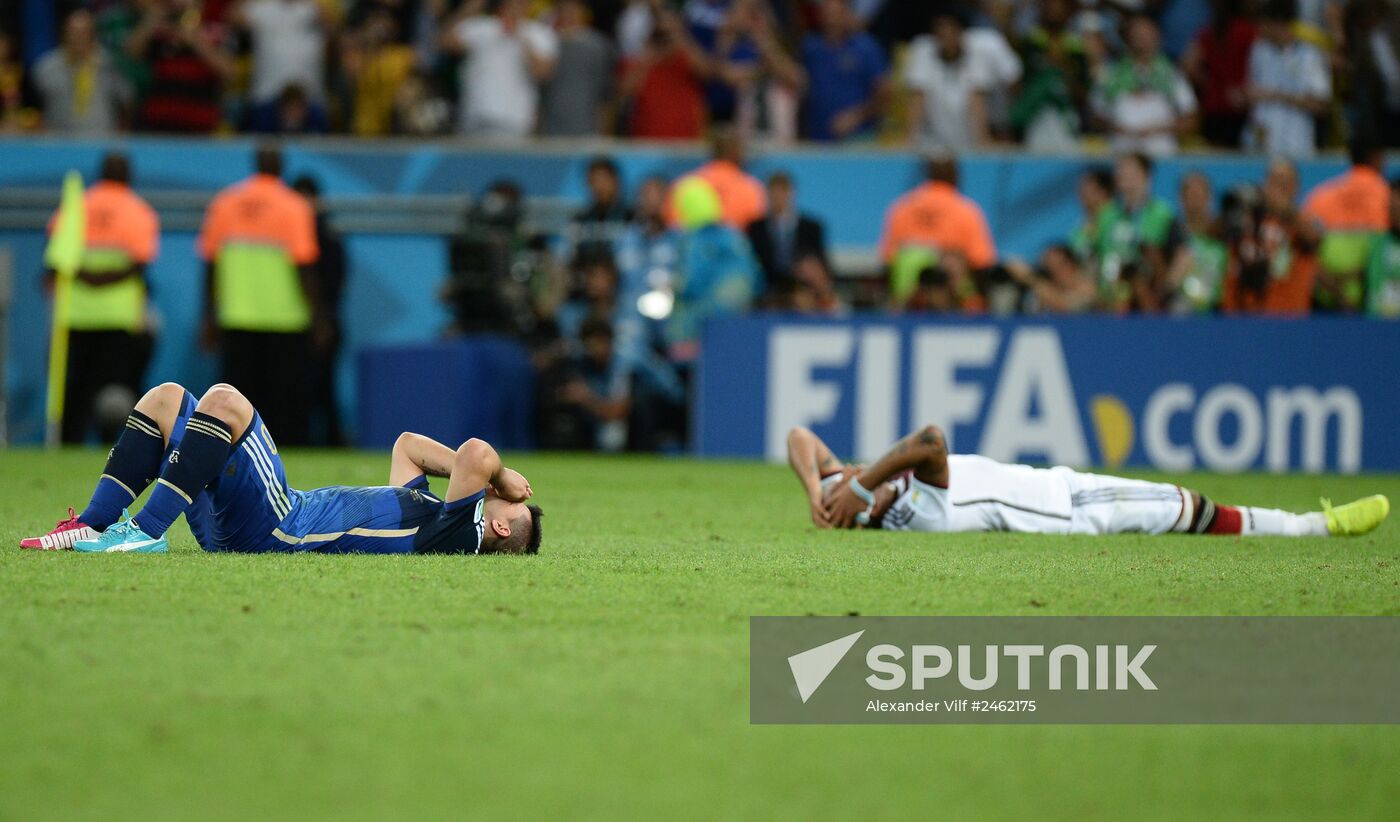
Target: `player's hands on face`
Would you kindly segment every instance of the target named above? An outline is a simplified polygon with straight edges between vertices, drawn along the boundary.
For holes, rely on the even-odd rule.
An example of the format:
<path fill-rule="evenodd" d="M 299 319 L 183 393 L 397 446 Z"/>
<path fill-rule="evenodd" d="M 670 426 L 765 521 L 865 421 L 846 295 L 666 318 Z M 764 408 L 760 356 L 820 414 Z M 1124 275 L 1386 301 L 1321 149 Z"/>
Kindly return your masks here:
<path fill-rule="evenodd" d="M 533 491 L 528 481 L 525 477 L 515 470 L 503 467 L 493 486 L 500 497 L 507 502 L 517 503 L 526 501 L 533 495 Z"/>
<path fill-rule="evenodd" d="M 824 500 L 819 495 L 809 499 L 810 514 L 813 525 L 819 529 L 830 529 L 832 526 L 826 512 Z"/>
<path fill-rule="evenodd" d="M 869 506 L 850 489 L 850 478 L 840 486 L 827 503 L 825 512 L 830 525 L 837 528 L 850 528 L 854 526 L 857 515 L 868 510 Z"/>

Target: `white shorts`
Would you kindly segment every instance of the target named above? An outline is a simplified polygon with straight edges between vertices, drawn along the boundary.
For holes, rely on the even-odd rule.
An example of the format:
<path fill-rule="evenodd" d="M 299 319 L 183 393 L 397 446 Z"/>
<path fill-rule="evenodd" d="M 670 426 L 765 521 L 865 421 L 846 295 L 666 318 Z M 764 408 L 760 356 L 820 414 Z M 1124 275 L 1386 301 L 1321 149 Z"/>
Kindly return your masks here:
<path fill-rule="evenodd" d="M 1107 534 L 1130 533 L 1160 534 L 1188 529 L 1194 509 L 1189 493 L 1177 485 L 1078 472 L 1062 467 L 1051 469 L 1062 475 L 1070 488 L 1072 505 L 1070 532 L 1078 534 Z"/>
<path fill-rule="evenodd" d="M 1033 494 L 1017 494 L 1015 488 L 1004 488 L 994 499 L 983 493 L 969 493 L 958 487 L 958 477 L 953 475 L 951 490 L 923 483 L 910 476 L 902 479 L 903 491 L 882 519 L 884 529 L 935 532 L 1000 531 L 1055 534 L 1102 534 L 1135 533 L 1157 534 L 1187 530 L 1193 511 L 1190 494 L 1176 485 L 1077 472 L 1063 466 L 1048 470 L 1063 487 L 1058 494 L 1042 485 Z"/>

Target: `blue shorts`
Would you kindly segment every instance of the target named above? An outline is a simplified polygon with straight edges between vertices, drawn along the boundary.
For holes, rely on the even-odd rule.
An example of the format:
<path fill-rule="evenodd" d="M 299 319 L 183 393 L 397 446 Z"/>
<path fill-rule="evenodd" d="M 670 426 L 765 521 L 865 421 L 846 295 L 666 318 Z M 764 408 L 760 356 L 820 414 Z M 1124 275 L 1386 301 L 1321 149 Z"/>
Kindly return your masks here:
<path fill-rule="evenodd" d="M 262 419 L 255 411 L 251 424 L 234 444 L 229 458 L 218 476 L 193 502 L 186 513 L 187 522 L 198 543 L 206 551 L 259 552 L 278 549 L 279 544 L 273 535 L 279 524 L 292 512 L 296 494 L 290 489 L 276 445 Z M 178 447 L 197 404 L 196 398 L 186 391 L 183 405 L 173 427 L 166 456 Z"/>

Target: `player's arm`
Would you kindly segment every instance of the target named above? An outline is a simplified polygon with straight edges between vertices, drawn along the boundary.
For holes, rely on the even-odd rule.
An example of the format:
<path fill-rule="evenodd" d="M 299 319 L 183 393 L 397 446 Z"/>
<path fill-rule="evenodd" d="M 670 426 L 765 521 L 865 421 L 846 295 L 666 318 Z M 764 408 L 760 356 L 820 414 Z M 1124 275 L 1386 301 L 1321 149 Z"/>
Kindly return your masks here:
<path fill-rule="evenodd" d="M 503 499 L 509 502 L 522 502 L 532 497 L 533 491 L 525 477 L 518 472 L 504 466 L 499 455 L 491 445 L 483 440 L 473 438 L 464 443 L 454 453 L 446 503 L 471 497 L 489 486 Z"/>
<path fill-rule="evenodd" d="M 798 426 L 789 431 L 787 443 L 789 465 L 801 483 L 808 500 L 814 525 L 821 529 L 831 527 L 823 505 L 821 483 L 822 475 L 839 469 L 843 466 L 826 444 L 809 429 Z"/>
<path fill-rule="evenodd" d="M 856 522 L 857 516 L 871 509 L 876 502 L 874 492 L 882 484 L 901 473 L 912 470 L 916 479 L 929 485 L 946 486 L 949 478 L 947 459 L 946 441 L 942 431 L 935 426 L 929 425 L 904 437 L 876 462 L 868 466 L 834 494 L 826 507 L 828 517 L 834 527 L 845 528 Z"/>
<path fill-rule="evenodd" d="M 446 478 L 451 475 L 455 454 L 453 449 L 428 437 L 410 432 L 403 432 L 394 443 L 391 459 L 390 485 L 404 486 L 421 476 Z"/>

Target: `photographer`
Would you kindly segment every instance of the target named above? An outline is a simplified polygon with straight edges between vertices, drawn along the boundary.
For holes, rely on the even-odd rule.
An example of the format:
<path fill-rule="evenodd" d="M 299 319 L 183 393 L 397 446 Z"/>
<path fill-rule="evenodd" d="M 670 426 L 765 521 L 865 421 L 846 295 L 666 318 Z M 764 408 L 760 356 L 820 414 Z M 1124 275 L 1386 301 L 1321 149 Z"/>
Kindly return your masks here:
<path fill-rule="evenodd" d="M 1222 294 L 1221 309 L 1226 313 L 1256 313 L 1282 315 L 1302 315 L 1310 313 L 1317 270 L 1318 230 L 1316 224 L 1297 213 L 1296 204 L 1299 184 L 1296 168 L 1288 160 L 1276 159 L 1270 163 L 1262 189 L 1248 187 L 1227 195 L 1225 208 L 1226 237 L 1230 252 L 1229 271 Z"/>

